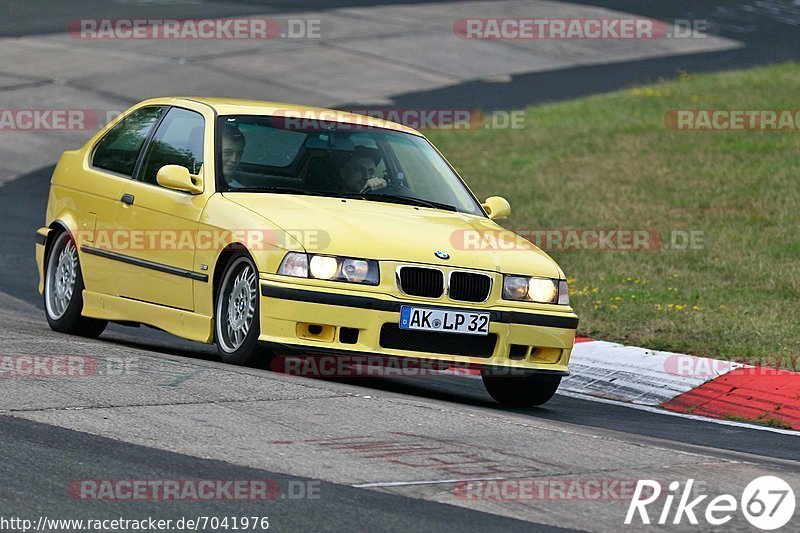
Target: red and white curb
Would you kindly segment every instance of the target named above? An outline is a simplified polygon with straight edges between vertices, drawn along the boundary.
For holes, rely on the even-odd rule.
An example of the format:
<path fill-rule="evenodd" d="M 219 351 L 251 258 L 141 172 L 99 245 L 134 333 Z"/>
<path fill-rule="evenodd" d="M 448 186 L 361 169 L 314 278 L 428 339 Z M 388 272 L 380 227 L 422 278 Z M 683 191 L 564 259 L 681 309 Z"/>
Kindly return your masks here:
<path fill-rule="evenodd" d="M 636 405 L 664 409 L 672 412 L 733 422 L 755 423 L 784 426 L 800 431 L 800 373 L 759 366 L 752 366 L 721 360 L 653 350 L 588 339 L 577 339 L 570 364 L 571 375 L 563 381 L 559 391 Z"/>

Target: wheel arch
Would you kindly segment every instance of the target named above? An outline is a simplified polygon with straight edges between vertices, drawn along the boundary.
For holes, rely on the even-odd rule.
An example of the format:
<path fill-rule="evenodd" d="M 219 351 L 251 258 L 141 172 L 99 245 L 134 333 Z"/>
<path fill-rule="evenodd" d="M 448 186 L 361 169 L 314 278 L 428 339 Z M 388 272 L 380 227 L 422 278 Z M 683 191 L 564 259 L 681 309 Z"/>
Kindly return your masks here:
<path fill-rule="evenodd" d="M 257 265 L 252 253 L 242 243 L 234 242 L 227 245 L 219 254 L 215 263 L 212 275 L 212 300 L 211 304 L 212 314 L 216 317 L 216 305 L 219 288 L 221 282 L 225 271 L 227 267 L 235 256 L 240 253 L 246 254 L 256 267 L 256 273 L 258 272 Z"/>
<path fill-rule="evenodd" d="M 47 235 L 45 241 L 43 270 L 46 272 L 47 262 L 53 244 L 57 236 L 64 232 L 69 233 L 74 242 L 75 239 L 74 232 L 70 229 L 68 225 L 59 219 L 50 223 L 48 227 L 50 230 Z M 78 254 L 80 258 L 80 250 L 76 243 L 76 248 L 78 248 Z"/>

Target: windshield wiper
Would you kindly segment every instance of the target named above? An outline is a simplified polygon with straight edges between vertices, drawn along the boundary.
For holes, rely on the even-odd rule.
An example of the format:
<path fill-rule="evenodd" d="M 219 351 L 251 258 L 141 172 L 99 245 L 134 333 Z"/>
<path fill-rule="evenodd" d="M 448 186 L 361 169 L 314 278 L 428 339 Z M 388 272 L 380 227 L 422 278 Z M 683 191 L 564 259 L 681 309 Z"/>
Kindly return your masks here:
<path fill-rule="evenodd" d="M 388 195 L 375 192 L 367 192 L 363 193 L 354 193 L 356 197 L 362 197 L 371 200 L 383 200 L 387 202 L 427 207 L 446 210 L 455 212 L 459 211 L 456 207 L 448 204 L 427 200 L 415 197 L 396 195 Z"/>
<path fill-rule="evenodd" d="M 337 197 L 348 199 L 355 199 L 368 200 L 364 193 L 350 192 L 335 192 L 330 194 Z"/>

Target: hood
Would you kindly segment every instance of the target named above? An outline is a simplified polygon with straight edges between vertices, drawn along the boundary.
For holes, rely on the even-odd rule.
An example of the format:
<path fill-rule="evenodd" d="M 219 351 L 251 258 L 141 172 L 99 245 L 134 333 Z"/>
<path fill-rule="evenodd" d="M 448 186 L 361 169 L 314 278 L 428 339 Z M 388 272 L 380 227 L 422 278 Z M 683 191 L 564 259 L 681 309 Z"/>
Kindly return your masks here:
<path fill-rule="evenodd" d="M 487 218 L 435 209 L 364 200 L 266 193 L 239 193 L 225 192 L 224 197 L 254 212 L 299 239 L 308 252 L 383 260 L 421 263 L 556 278 L 563 277 L 560 268 L 549 256 L 534 245 Z M 439 259 L 433 254 L 441 250 L 451 257 L 447 260 Z"/>

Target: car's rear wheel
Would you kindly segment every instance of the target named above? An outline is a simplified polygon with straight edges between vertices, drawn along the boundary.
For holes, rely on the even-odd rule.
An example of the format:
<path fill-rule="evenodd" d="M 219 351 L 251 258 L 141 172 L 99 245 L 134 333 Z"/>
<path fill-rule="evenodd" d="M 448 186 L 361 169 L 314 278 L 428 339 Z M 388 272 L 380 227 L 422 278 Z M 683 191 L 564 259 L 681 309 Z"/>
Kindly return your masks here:
<path fill-rule="evenodd" d="M 252 260 L 245 253 L 238 253 L 228 262 L 217 291 L 215 323 L 215 338 L 218 351 L 222 360 L 226 363 L 251 366 L 268 361 L 268 353 L 257 345 L 260 331 L 258 285 L 258 273 Z"/>
<path fill-rule="evenodd" d="M 482 377 L 486 390 L 496 401 L 505 406 L 522 407 L 530 407 L 544 404 L 551 399 L 559 387 L 561 380 L 561 376 L 548 374 L 510 375 L 492 375 L 484 373 Z"/>
<path fill-rule="evenodd" d="M 55 236 L 55 240 L 49 248 L 45 266 L 44 301 L 47 320 L 49 325 L 54 331 L 87 337 L 97 337 L 103 332 L 107 325 L 107 321 L 90 318 L 82 316 L 83 303 L 82 294 L 84 287 L 77 249 L 74 240 L 67 231 L 62 231 Z"/>

